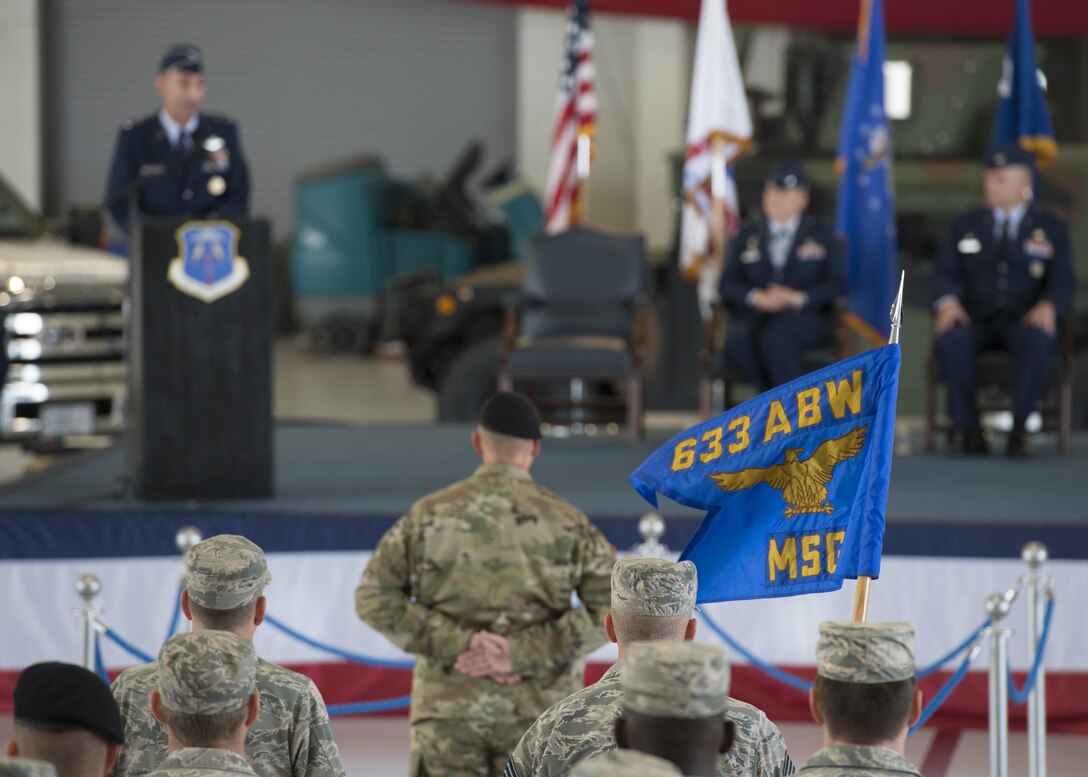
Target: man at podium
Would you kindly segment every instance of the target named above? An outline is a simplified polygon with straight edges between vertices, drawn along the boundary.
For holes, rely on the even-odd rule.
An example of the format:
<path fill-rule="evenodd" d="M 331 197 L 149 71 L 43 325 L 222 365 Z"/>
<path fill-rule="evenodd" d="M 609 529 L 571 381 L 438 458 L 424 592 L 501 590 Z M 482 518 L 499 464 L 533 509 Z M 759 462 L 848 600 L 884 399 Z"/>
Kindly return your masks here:
<path fill-rule="evenodd" d="M 137 121 L 125 121 L 120 129 L 107 184 L 106 197 L 113 220 L 127 234 L 130 230 L 130 209 L 134 201 L 139 213 L 152 215 L 243 216 L 248 214 L 248 172 L 241 150 L 237 126 L 227 118 L 200 112 L 205 93 L 203 57 L 199 49 L 191 44 L 175 44 L 163 55 L 154 84 L 163 101 L 158 112 Z"/>

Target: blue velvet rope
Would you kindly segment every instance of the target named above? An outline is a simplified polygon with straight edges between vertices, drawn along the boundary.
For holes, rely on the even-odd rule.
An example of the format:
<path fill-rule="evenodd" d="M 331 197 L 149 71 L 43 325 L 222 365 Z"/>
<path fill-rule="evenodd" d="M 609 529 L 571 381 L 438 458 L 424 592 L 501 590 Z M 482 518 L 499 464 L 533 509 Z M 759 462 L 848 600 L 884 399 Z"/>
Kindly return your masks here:
<path fill-rule="evenodd" d="M 101 641 L 99 636 L 96 631 L 94 642 L 94 652 L 95 668 L 97 673 L 108 685 L 110 682 L 103 660 L 101 648 Z"/>
<path fill-rule="evenodd" d="M 142 663 L 150 663 L 155 659 L 132 645 L 115 633 L 111 628 L 104 632 L 104 636 L 123 650 Z"/>
<path fill-rule="evenodd" d="M 1034 660 L 1023 689 L 1017 689 L 1010 668 L 1008 682 L 1010 700 L 1019 705 L 1025 704 L 1034 689 L 1043 660 L 1048 641 L 1053 612 L 1054 601 L 1052 597 L 1048 600 L 1045 612 L 1043 628 L 1039 638 Z"/>
<path fill-rule="evenodd" d="M 270 615 L 266 614 L 265 621 L 270 625 L 296 640 L 311 647 L 323 651 L 351 662 L 367 666 L 397 669 L 409 669 L 413 668 L 413 662 L 409 661 L 376 658 L 354 653 L 314 640 L 287 626 Z"/>
<path fill-rule="evenodd" d="M 913 734 L 916 730 L 924 725 L 947 699 L 964 678 L 972 661 L 973 657 L 969 652 L 964 658 L 957 670 L 949 677 L 932 699 L 924 708 L 918 722 L 909 729 L 909 734 Z"/>
<path fill-rule="evenodd" d="M 977 629 L 960 644 L 932 664 L 916 672 L 916 679 L 920 680 L 934 673 L 961 653 L 971 647 L 979 638 L 983 631 L 992 624 L 992 620 L 988 618 Z"/>
<path fill-rule="evenodd" d="M 327 706 L 329 716 L 336 716 L 372 713 L 406 708 L 410 706 L 411 696 L 408 695 L 385 700 L 334 705 Z"/>
<path fill-rule="evenodd" d="M 742 656 L 755 667 L 772 678 L 797 690 L 806 692 L 812 687 L 810 682 L 782 670 L 761 660 L 737 642 L 729 635 L 704 611 L 700 611 L 699 615 L 716 634 L 733 650 Z"/>

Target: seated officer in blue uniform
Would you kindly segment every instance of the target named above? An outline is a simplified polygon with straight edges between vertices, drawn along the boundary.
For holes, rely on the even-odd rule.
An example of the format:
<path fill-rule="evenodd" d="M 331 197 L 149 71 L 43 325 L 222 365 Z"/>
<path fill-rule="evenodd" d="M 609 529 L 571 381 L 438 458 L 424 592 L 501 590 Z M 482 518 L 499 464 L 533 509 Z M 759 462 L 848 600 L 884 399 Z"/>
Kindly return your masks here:
<path fill-rule="evenodd" d="M 1072 308 L 1075 281 L 1068 230 L 1064 221 L 1033 206 L 1034 156 L 1017 146 L 1002 146 L 989 153 L 985 185 L 986 207 L 960 214 L 954 221 L 936 259 L 932 280 L 935 352 L 948 388 L 948 400 L 958 449 L 969 454 L 985 454 L 988 448 L 980 429 L 975 397 L 975 358 L 981 350 L 1011 351 L 1014 366 L 1013 429 L 1008 441 L 1008 455 L 1026 455 L 1025 422 L 1044 392 L 1053 368 L 1059 322 Z"/>
<path fill-rule="evenodd" d="M 249 182 L 236 125 L 224 117 L 200 113 L 205 91 L 203 60 L 200 49 L 188 44 L 179 44 L 170 48 L 161 59 L 155 86 L 163 101 L 157 113 L 136 121 L 125 121 L 120 130 L 108 179 L 106 195 L 113 221 L 127 233 L 130 229 L 130 197 L 121 195 L 140 179 L 146 183 L 133 195 L 140 213 L 154 215 L 243 216 L 248 213 Z"/>
<path fill-rule="evenodd" d="M 808 179 L 800 163 L 782 161 L 774 168 L 763 189 L 761 218 L 743 227 L 730 242 L 720 287 L 720 299 L 730 313 L 724 349 L 727 363 L 739 369 L 744 379 L 763 391 L 803 375 L 801 351 L 827 342 L 832 336 L 832 318 L 828 314 L 837 298 L 845 292 L 845 265 L 841 246 L 830 226 L 804 214 L 809 202 Z"/>

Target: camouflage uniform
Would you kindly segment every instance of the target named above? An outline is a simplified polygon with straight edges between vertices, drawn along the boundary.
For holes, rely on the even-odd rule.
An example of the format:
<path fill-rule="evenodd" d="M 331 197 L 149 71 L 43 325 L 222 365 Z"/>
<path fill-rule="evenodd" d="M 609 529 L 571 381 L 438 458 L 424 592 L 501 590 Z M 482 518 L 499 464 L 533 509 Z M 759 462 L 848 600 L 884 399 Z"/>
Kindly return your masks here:
<path fill-rule="evenodd" d="M 820 635 L 816 649 L 818 674 L 830 680 L 847 683 L 870 684 L 896 682 L 915 678 L 914 631 L 909 623 L 879 623 L 823 622 L 819 628 Z M 886 748 L 845 744 L 825 748 L 817 752 L 797 774 L 807 777 L 921 777 L 919 770 L 902 754 Z"/>
<path fill-rule="evenodd" d="M 614 725 L 624 699 L 620 684 L 621 660 L 611 667 L 596 684 L 579 691 L 550 708 L 533 723 L 512 753 L 506 774 L 519 777 L 557 777 L 568 773 L 572 765 L 592 755 L 616 749 Z M 632 615 L 664 617 L 690 614 L 694 608 L 697 586 L 696 568 L 688 561 L 673 564 L 664 560 L 627 557 L 616 561 L 612 579 L 612 612 Z M 783 777 L 794 772 L 781 731 L 758 708 L 728 697 L 725 704 L 725 716 L 735 724 L 735 739 L 732 747 L 719 761 L 718 772 L 721 777 Z"/>
<path fill-rule="evenodd" d="M 815 754 L 797 774 L 806 777 L 921 777 L 921 772 L 904 756 L 889 749 L 867 746 L 840 745 L 822 749 Z"/>
<path fill-rule="evenodd" d="M 208 631 L 176 635 L 166 642 L 161 650 L 156 669 L 157 686 L 163 708 L 190 715 L 220 715 L 234 712 L 247 705 L 257 692 L 256 677 L 258 660 L 250 642 L 242 637 L 227 632 Z M 217 775 L 243 775 L 257 777 L 256 773 L 242 755 L 226 749 L 195 747 L 180 748 L 168 755 L 152 774 L 156 777 L 213 777 Z"/>
<path fill-rule="evenodd" d="M 471 477 L 422 499 L 383 536 L 356 590 L 356 610 L 361 618 L 404 650 L 417 655 L 412 688 L 411 774 L 498 774 L 521 734 L 544 709 L 583 685 L 584 656 L 606 640 L 602 626 L 609 599 L 609 578 L 615 551 L 579 510 L 533 481 L 525 469 L 495 464 L 480 466 Z M 452 668 L 474 634 L 484 629 L 508 637 L 514 671 L 523 681 L 509 686 L 463 674 Z M 577 591 L 582 606 L 571 608 L 571 591 Z"/>
<path fill-rule="evenodd" d="M 257 774 L 246 759 L 234 752 L 220 749 L 202 748 L 184 748 L 169 755 L 153 773 L 157 777 L 212 777 L 216 775 L 237 775 L 256 776 Z"/>
<path fill-rule="evenodd" d="M 620 749 L 592 756 L 576 764 L 570 773 L 571 777 L 674 777 L 682 774 L 673 763 L 649 754 L 627 749 Z"/>
<path fill-rule="evenodd" d="M 319 691 L 309 678 L 259 658 L 256 677 L 257 687 L 260 697 L 260 710 L 257 720 L 247 733 L 245 743 L 247 756 L 261 777 L 293 777 L 344 774 L 324 703 Z M 156 688 L 157 662 L 125 670 L 113 683 L 113 692 L 125 724 L 125 740 L 114 773 L 118 777 L 138 777 L 154 770 L 167 755 L 166 729 L 151 714 L 147 695 Z"/>
<path fill-rule="evenodd" d="M 58 777 L 54 766 L 50 762 L 20 757 L 0 757 L 0 777 Z"/>
<path fill-rule="evenodd" d="M 323 699 L 310 678 L 258 658 L 255 681 L 261 697 L 259 718 L 246 734 L 246 754 L 262 777 L 341 777 L 345 776 Z M 191 601 L 212 610 L 227 610 L 255 602 L 271 579 L 263 550 L 242 536 L 220 535 L 201 541 L 189 551 L 186 561 L 186 586 Z M 122 672 L 112 686 L 125 726 L 125 742 L 113 773 L 117 777 L 139 777 L 154 770 L 167 755 L 166 730 L 151 713 L 147 694 L 156 689 L 158 661 Z"/>

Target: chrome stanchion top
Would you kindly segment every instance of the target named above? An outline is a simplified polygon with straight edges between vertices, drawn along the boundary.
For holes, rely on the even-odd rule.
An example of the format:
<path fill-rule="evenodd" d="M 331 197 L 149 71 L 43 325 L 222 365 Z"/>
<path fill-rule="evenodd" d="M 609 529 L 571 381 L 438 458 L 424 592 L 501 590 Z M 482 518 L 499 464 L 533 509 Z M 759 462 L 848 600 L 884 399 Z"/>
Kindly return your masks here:
<path fill-rule="evenodd" d="M 1036 570 L 1044 564 L 1048 559 L 1048 549 L 1043 543 L 1036 541 L 1031 541 L 1024 545 L 1021 552 L 1021 558 L 1032 570 Z"/>
<path fill-rule="evenodd" d="M 184 557 L 191 548 L 202 540 L 203 536 L 201 531 L 198 527 L 190 525 L 179 527 L 175 538 L 176 546 L 180 554 Z"/>
<path fill-rule="evenodd" d="M 101 583 L 98 577 L 89 573 L 85 573 L 78 578 L 75 585 L 75 589 L 77 593 L 84 601 L 89 606 L 93 599 L 97 597 L 101 590 Z"/>
<path fill-rule="evenodd" d="M 648 512 L 639 517 L 638 530 L 643 541 L 635 546 L 632 550 L 637 555 L 650 558 L 664 558 L 668 552 L 668 547 L 660 541 L 665 532 L 665 522 L 661 515 L 655 512 Z"/>

